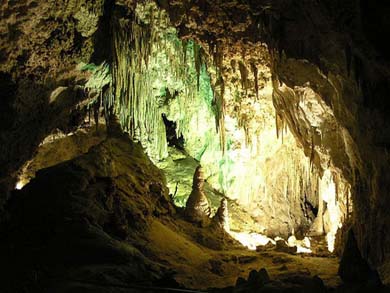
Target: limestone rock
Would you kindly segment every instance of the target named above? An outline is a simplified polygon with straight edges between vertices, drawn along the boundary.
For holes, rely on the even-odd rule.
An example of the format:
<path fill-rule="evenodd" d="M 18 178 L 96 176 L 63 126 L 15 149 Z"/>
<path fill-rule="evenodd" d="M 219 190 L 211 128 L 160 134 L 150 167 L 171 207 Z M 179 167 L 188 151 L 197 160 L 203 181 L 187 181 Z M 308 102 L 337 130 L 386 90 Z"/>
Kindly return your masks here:
<path fill-rule="evenodd" d="M 159 215 L 168 214 L 170 209 L 170 202 L 163 175 L 144 153 L 141 146 L 134 143 L 124 135 L 120 137 L 110 138 L 91 148 L 88 153 L 39 171 L 34 179 L 21 190 L 15 191 L 6 207 L 10 216 L 6 223 L 0 223 L 1 246 L 0 253 L 1 264 L 0 271 L 1 292 L 22 292 L 24 286 L 29 287 L 30 292 L 63 292 L 60 288 L 74 285 L 65 280 L 61 284 L 53 283 L 48 285 L 46 275 L 50 273 L 50 277 L 57 278 L 68 276 L 84 280 L 112 280 L 121 275 L 132 281 L 146 277 L 153 279 L 155 274 L 159 275 L 154 263 L 143 255 L 134 244 L 140 245 L 141 241 L 139 234 L 147 229 L 157 211 Z M 34 274 L 34 284 L 28 283 L 32 274 Z M 65 292 L 87 292 L 74 289 Z M 11 284 L 8 280 L 18 280 Z"/>
<path fill-rule="evenodd" d="M 297 248 L 296 246 L 290 247 L 287 244 L 284 240 L 280 240 L 276 241 L 276 246 L 275 250 L 278 251 L 282 252 L 291 253 L 293 254 L 297 252 Z"/>
<path fill-rule="evenodd" d="M 213 218 L 213 225 L 217 227 L 221 228 L 228 232 L 229 230 L 230 232 L 229 218 L 228 207 L 226 198 L 223 198 L 221 201 L 220 206 L 217 211 L 214 217 Z"/>
<path fill-rule="evenodd" d="M 263 268 L 258 271 L 252 270 L 249 275 L 248 279 L 248 283 L 260 287 L 269 282 L 270 280 L 268 273 L 265 268 Z"/>
<path fill-rule="evenodd" d="M 234 287 L 234 292 L 256 292 L 265 285 L 269 283 L 270 282 L 270 278 L 265 268 L 263 268 L 258 271 L 254 270 L 252 270 L 249 274 L 248 279 L 246 280 L 240 277 L 237 279 L 235 289 Z"/>
<path fill-rule="evenodd" d="M 210 207 L 209 202 L 203 190 L 204 182 L 204 176 L 203 171 L 201 166 L 198 166 L 195 171 L 193 181 L 192 191 L 187 201 L 185 210 L 185 214 L 188 219 L 193 222 L 203 223 L 209 218 L 211 211 Z"/>
<path fill-rule="evenodd" d="M 232 56 L 240 56 L 231 71 L 241 75 L 241 93 L 249 92 L 250 96 L 258 98 L 256 89 L 260 87 L 256 69 L 248 74 L 250 59 L 255 65 L 262 64 L 258 52 L 272 51 L 272 60 L 264 60 L 272 69 L 268 78 L 272 78 L 274 83 L 273 103 L 278 113 L 288 125 L 314 165 L 321 168 L 329 162 L 341 171 L 350 183 L 354 202 L 354 216 L 357 226 L 356 239 L 364 254 L 375 266 L 390 260 L 389 237 L 390 216 L 388 212 L 390 188 L 388 151 L 389 145 L 389 93 L 388 46 L 383 38 L 389 33 L 388 4 L 384 1 L 298 1 L 245 1 L 229 0 L 217 2 L 165 0 L 158 2 L 167 9 L 174 24 L 184 39 L 195 39 L 210 51 L 210 55 L 215 54 L 214 63 L 220 64 L 233 62 Z M 95 43 L 94 39 L 110 40 L 104 36 L 96 38 L 96 32 L 111 30 L 96 26 L 108 26 L 109 22 L 97 20 L 97 16 L 102 14 L 103 3 L 120 5 L 123 11 L 127 6 L 131 13 L 137 1 L 131 0 L 103 1 L 68 0 L 48 1 L 29 0 L 25 1 L 3 1 L 1 5 L 0 71 L 11 76 L 18 94 L 12 95 L 10 104 L 17 106 L 10 111 L 8 106 L 1 108 L 1 117 L 15 110 L 15 119 L 6 119 L 6 130 L 0 134 L 0 163 L 4 177 L 12 175 L 32 154 L 41 140 L 53 127 L 53 119 L 48 119 L 45 101 L 50 95 L 51 87 L 73 84 L 71 70 L 79 60 L 89 61 L 95 47 L 100 49 L 111 42 Z M 217 70 L 223 72 L 220 80 L 224 80 L 221 93 L 233 86 L 233 82 L 226 70 Z M 31 105 L 24 114 L 20 111 L 21 105 Z M 262 42 L 268 44 L 261 50 L 253 50 Z"/>
<path fill-rule="evenodd" d="M 324 234 L 323 221 L 322 214 L 321 216 L 317 216 L 313 222 L 312 226 L 311 226 L 309 231 L 308 234 L 310 236 L 320 236 Z"/>

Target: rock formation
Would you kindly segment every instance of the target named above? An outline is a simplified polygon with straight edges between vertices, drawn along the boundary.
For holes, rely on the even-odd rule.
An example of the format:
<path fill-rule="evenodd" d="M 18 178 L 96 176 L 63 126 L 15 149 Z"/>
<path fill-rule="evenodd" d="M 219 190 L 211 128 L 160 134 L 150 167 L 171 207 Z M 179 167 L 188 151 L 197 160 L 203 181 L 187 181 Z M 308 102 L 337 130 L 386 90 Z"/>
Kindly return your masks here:
<path fill-rule="evenodd" d="M 218 209 L 212 220 L 212 225 L 223 229 L 227 232 L 231 231 L 230 230 L 229 220 L 228 203 L 226 198 L 222 198 Z"/>
<path fill-rule="evenodd" d="M 145 258 L 136 247 L 142 241 L 136 234 L 147 229 L 152 220 L 151 215 L 167 215 L 173 211 L 161 171 L 157 169 L 143 152 L 141 147 L 122 134 L 106 140 L 91 148 L 89 152 L 63 163 L 38 171 L 35 178 L 20 191 L 13 191 L 12 200 L 7 203 L 6 211 L 9 216 L 6 222 L 0 225 L 0 256 L 3 261 L 1 266 L 0 287 L 2 292 L 19 292 L 28 287 L 31 292 L 58 292 L 59 288 L 67 288 L 68 292 L 85 292 L 82 284 L 74 284 L 70 279 L 83 279 L 98 283 L 102 275 L 121 278 L 126 275 L 132 279 L 153 278 L 153 262 Z M 107 266 L 116 267 L 113 271 L 107 274 Z M 50 282 L 49 278 L 58 278 L 57 282 Z"/>
<path fill-rule="evenodd" d="M 354 233 L 352 229 L 349 229 L 347 236 L 347 240 L 345 245 L 343 254 L 340 261 L 339 274 L 341 278 L 344 282 L 348 283 L 364 285 L 379 286 L 381 282 L 377 271 L 372 269 L 365 259 L 363 259 L 359 250 Z"/>
<path fill-rule="evenodd" d="M 209 202 L 203 190 L 204 184 L 204 174 L 201 166 L 198 166 L 194 172 L 193 181 L 192 191 L 186 203 L 185 212 L 185 216 L 191 221 L 204 224 L 209 219 L 211 212 Z"/>

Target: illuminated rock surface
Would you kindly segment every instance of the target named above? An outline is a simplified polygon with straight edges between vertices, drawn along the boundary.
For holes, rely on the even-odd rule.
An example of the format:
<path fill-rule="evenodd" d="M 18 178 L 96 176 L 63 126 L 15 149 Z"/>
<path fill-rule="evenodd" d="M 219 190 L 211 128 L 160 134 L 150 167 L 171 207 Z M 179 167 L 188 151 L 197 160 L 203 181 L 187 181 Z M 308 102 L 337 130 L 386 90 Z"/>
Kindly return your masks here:
<path fill-rule="evenodd" d="M 190 194 L 186 203 L 185 212 L 186 217 L 191 221 L 197 223 L 203 223 L 209 219 L 211 212 L 210 205 L 208 199 L 204 193 L 204 174 L 201 166 L 198 166 L 195 171 L 193 178 L 192 190 Z"/>

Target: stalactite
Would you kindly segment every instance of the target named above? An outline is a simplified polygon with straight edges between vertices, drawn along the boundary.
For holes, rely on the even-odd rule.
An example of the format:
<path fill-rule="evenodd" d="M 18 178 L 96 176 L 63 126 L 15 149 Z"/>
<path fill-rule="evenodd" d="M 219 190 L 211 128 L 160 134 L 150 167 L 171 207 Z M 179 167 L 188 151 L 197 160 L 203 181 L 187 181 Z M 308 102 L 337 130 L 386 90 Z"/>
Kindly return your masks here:
<path fill-rule="evenodd" d="M 183 64 L 187 64 L 187 56 L 188 42 L 187 40 L 183 40 L 182 43 L 182 52 L 183 60 Z"/>
<path fill-rule="evenodd" d="M 218 84 L 219 90 L 219 92 L 214 94 L 214 103 L 216 108 L 216 112 L 217 132 L 219 133 L 221 150 L 224 153 L 226 149 L 226 141 L 225 120 L 225 110 L 226 112 L 224 99 L 225 85 L 222 76 L 221 77 L 220 75 Z"/>
<path fill-rule="evenodd" d="M 279 139 L 279 133 L 281 120 L 279 114 L 276 114 L 275 117 L 276 133 L 277 138 Z"/>
<path fill-rule="evenodd" d="M 232 59 L 230 64 L 232 69 L 235 74 L 236 71 L 236 61 L 233 59 Z"/>
<path fill-rule="evenodd" d="M 200 71 L 202 62 L 201 55 L 201 50 L 200 46 L 195 43 L 193 44 L 193 48 L 194 52 L 193 53 L 195 61 L 195 67 L 197 75 L 197 87 L 199 91 L 199 89 Z"/>
<path fill-rule="evenodd" d="M 252 63 L 251 64 L 251 69 L 254 76 L 255 89 L 257 101 L 259 98 L 259 87 L 258 74 L 258 70 L 256 64 Z"/>
<path fill-rule="evenodd" d="M 245 66 L 242 62 L 239 62 L 239 69 L 241 77 L 241 83 L 242 89 L 247 89 L 248 72 L 247 68 Z"/>
<path fill-rule="evenodd" d="M 312 165 L 314 161 L 315 151 L 314 138 L 314 134 L 312 132 L 311 139 L 311 146 L 310 161 Z"/>
<path fill-rule="evenodd" d="M 111 76 L 111 70 L 109 64 L 104 61 L 101 65 L 97 66 L 94 64 L 87 64 L 81 67 L 81 71 L 90 71 L 92 74 L 85 85 L 84 89 L 88 94 L 95 93 L 95 97 L 88 106 L 88 110 L 89 122 L 91 121 L 90 117 L 92 108 L 99 102 L 99 107 L 102 106 L 104 107 L 104 113 L 107 122 L 107 113 L 109 113 L 109 107 L 107 107 L 110 102 L 112 97 L 109 94 L 108 88 L 109 88 L 112 81 Z"/>
<path fill-rule="evenodd" d="M 117 17 L 112 29 L 114 54 L 113 71 L 113 87 L 111 97 L 115 97 L 114 101 L 110 100 L 108 104 L 114 104 L 115 111 L 119 117 L 123 127 L 135 140 L 139 140 L 146 149 L 152 159 L 158 160 L 167 155 L 167 146 L 165 134 L 165 128 L 161 115 L 165 104 L 164 99 L 161 95 L 161 89 L 179 93 L 175 97 L 178 101 L 179 110 L 181 114 L 176 122 L 178 136 L 185 132 L 189 126 L 191 118 L 188 111 L 195 102 L 195 97 L 198 93 L 200 86 L 200 75 L 203 62 L 202 55 L 202 50 L 199 45 L 189 41 L 182 42 L 177 36 L 176 30 L 169 25 L 169 20 L 166 12 L 158 9 L 155 3 L 150 0 L 143 3 L 138 3 L 132 18 L 125 19 Z M 219 102 L 219 109 L 223 109 L 223 103 Z M 219 127 L 223 127 L 220 120 Z"/>

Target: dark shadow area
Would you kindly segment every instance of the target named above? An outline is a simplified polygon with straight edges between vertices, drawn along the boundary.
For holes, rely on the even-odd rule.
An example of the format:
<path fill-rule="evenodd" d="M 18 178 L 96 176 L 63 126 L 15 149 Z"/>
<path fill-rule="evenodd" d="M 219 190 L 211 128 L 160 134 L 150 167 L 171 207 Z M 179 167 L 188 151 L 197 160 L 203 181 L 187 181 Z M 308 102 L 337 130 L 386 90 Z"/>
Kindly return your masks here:
<path fill-rule="evenodd" d="M 185 141 L 182 133 L 178 138 L 176 130 L 177 125 L 176 122 L 168 120 L 165 114 L 162 114 L 162 118 L 164 122 L 166 130 L 166 134 L 168 145 L 169 146 L 175 147 L 180 150 L 184 151 L 184 147 Z"/>

